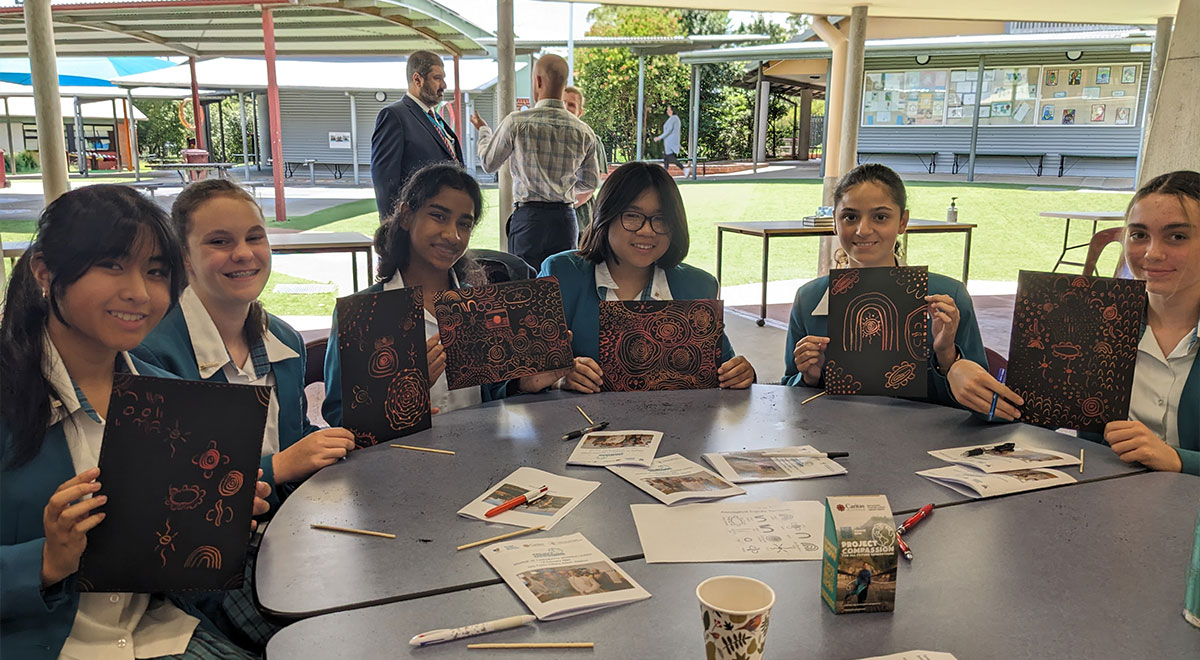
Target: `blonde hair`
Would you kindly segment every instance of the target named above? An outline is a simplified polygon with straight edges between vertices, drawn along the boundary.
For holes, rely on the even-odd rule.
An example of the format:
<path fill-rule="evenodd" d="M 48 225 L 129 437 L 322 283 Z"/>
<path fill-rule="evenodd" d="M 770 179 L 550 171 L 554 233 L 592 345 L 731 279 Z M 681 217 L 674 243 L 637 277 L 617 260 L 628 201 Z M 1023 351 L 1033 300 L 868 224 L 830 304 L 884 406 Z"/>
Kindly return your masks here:
<path fill-rule="evenodd" d="M 564 88 L 563 93 L 564 95 L 569 93 L 577 95 L 579 98 L 579 104 L 581 111 L 585 106 L 585 97 L 580 89 L 572 85 L 571 85 Z"/>

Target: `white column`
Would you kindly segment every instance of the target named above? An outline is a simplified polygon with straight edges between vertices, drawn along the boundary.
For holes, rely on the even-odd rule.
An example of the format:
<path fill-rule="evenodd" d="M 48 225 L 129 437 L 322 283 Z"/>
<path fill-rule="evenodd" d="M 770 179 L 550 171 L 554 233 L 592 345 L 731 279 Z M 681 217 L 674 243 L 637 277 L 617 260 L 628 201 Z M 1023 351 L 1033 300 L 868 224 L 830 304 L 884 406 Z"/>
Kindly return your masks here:
<path fill-rule="evenodd" d="M 248 144 L 246 115 L 243 92 L 237 91 L 238 101 L 240 125 L 243 162 L 244 170 L 244 178 L 248 181 L 251 177 L 250 172 L 249 159 L 250 145 Z"/>
<path fill-rule="evenodd" d="M 638 59 L 638 77 L 637 100 L 637 126 L 636 135 L 637 139 L 636 146 L 635 155 L 636 160 L 642 160 L 643 154 L 644 132 L 644 117 L 645 113 L 644 104 L 644 55 L 639 54 Z"/>
<path fill-rule="evenodd" d="M 27 38 L 27 47 L 30 60 L 38 137 L 38 146 L 45 205 L 49 203 L 70 189 L 68 181 L 66 151 L 59 93 L 53 25 L 49 0 L 29 0 L 24 3 L 24 19 Z"/>
<path fill-rule="evenodd" d="M 569 14 L 568 19 L 568 30 L 567 45 L 568 53 L 567 57 L 568 63 L 568 74 L 567 85 L 574 85 L 573 73 L 574 67 L 574 48 L 573 19 L 574 11 L 573 2 L 568 2 L 567 5 Z"/>
<path fill-rule="evenodd" d="M 513 17 L 513 0 L 497 0 L 497 43 L 498 75 L 497 123 L 516 110 L 515 83 L 515 51 Z M 513 210 L 512 176 L 506 163 L 500 170 L 498 178 L 499 196 L 500 250 L 507 250 L 507 221 Z"/>
<path fill-rule="evenodd" d="M 867 24 L 867 7 L 863 5 L 852 7 L 847 40 L 842 120 L 839 163 L 839 178 L 857 165 L 857 142 L 861 111 L 865 47 L 865 39 Z"/>
<path fill-rule="evenodd" d="M 700 99 L 700 64 L 693 64 L 691 68 L 691 110 L 689 118 L 689 154 L 691 158 L 691 167 L 690 178 L 696 181 L 698 165 L 698 135 Z"/>
<path fill-rule="evenodd" d="M 130 147 L 132 158 L 132 163 L 135 174 L 135 180 L 141 182 L 139 147 L 137 137 L 137 121 L 134 113 L 135 109 L 133 102 L 132 88 L 127 88 L 127 100 L 129 111 L 130 129 L 129 133 Z"/>
<path fill-rule="evenodd" d="M 353 178 L 355 187 L 360 185 L 360 167 L 358 147 L 358 138 L 357 115 L 356 97 L 351 93 L 347 93 L 350 101 L 350 123 L 352 162 Z"/>
<path fill-rule="evenodd" d="M 1200 158 L 1197 154 L 1197 146 L 1200 142 L 1200 128 L 1195 120 L 1200 98 L 1200 42 L 1184 35 L 1195 35 L 1200 28 L 1200 0 L 1181 0 L 1174 22 L 1174 28 L 1182 38 L 1173 40 L 1168 29 L 1163 29 L 1170 19 L 1158 21 L 1159 31 L 1156 35 L 1154 63 L 1147 92 L 1142 144 L 1137 182 L 1138 186 L 1161 174 L 1179 169 L 1200 170 Z"/>

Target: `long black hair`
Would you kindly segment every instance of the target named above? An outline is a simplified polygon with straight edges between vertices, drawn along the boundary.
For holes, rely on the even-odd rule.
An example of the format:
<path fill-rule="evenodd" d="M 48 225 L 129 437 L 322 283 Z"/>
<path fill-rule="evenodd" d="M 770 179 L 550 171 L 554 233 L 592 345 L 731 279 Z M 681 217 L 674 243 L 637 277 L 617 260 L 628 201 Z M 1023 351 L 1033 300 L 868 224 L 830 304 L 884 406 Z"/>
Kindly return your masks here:
<path fill-rule="evenodd" d="M 477 226 L 482 216 L 483 204 L 482 193 L 478 183 L 461 165 L 445 162 L 428 165 L 420 169 L 409 178 L 396 201 L 391 214 L 374 234 L 374 247 L 380 257 L 377 272 L 378 281 L 387 281 L 398 271 L 403 271 L 410 263 L 412 246 L 409 231 L 401 225 L 406 213 L 415 213 L 447 187 L 465 192 L 472 200 L 474 208 L 474 222 L 472 229 Z"/>
<path fill-rule="evenodd" d="M 164 210 L 132 188 L 118 185 L 93 185 L 68 192 L 46 206 L 39 217 L 35 239 L 17 263 L 9 283 L 0 330 L 0 417 L 13 434 L 13 446 L 0 448 L 5 454 L 4 469 L 15 468 L 26 463 L 39 453 L 51 414 L 50 397 L 60 397 L 44 375 L 46 325 L 52 312 L 61 323 L 68 325 L 58 305 L 65 291 L 99 261 L 127 256 L 140 239 L 152 238 L 170 276 L 171 305 L 175 304 L 183 287 L 183 263 L 181 249 Z M 50 285 L 44 296 L 34 276 L 31 263 L 36 256 L 41 258 L 50 274 Z"/>
<path fill-rule="evenodd" d="M 245 201 L 254 207 L 261 220 L 262 211 L 253 195 L 231 180 L 219 178 L 201 180 L 188 185 L 175 200 L 171 209 L 171 222 L 186 253 L 194 212 L 205 203 L 215 198 L 224 197 Z M 266 313 L 260 301 L 256 300 L 251 304 L 241 332 L 248 346 L 253 346 L 263 336 L 267 325 Z"/>
<path fill-rule="evenodd" d="M 658 194 L 661 211 L 670 228 L 670 244 L 663 256 L 657 261 L 657 265 L 665 269 L 673 268 L 681 263 L 689 251 L 690 241 L 685 208 L 678 188 L 673 179 L 662 166 L 656 163 L 633 161 L 620 166 L 608 177 L 600 191 L 595 207 L 593 222 L 589 225 L 580 241 L 579 255 L 592 263 L 598 264 L 610 258 L 617 261 L 609 242 L 608 234 L 610 225 L 614 222 L 618 222 L 622 214 L 629 209 L 633 202 L 648 189 L 654 189 Z"/>

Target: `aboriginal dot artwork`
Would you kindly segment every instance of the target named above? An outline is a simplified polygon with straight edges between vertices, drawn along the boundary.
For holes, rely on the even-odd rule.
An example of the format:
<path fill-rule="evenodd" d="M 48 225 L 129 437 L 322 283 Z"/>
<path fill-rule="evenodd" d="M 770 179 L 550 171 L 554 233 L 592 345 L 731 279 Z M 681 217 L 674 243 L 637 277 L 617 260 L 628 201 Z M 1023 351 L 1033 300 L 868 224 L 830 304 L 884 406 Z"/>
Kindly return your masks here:
<path fill-rule="evenodd" d="M 396 438 L 429 428 L 431 418 L 422 290 L 419 286 L 376 293 L 360 293 L 339 299 L 337 304 L 338 348 L 342 371 L 343 426 L 353 432 L 357 447 L 369 447 L 380 441 Z"/>
<path fill-rule="evenodd" d="M 829 394 L 857 394 L 920 397 L 927 396 L 929 338 L 927 305 L 924 299 L 928 286 L 928 273 L 926 267 L 887 267 L 833 270 L 830 274 L 828 332 L 831 341 L 826 350 L 825 389 Z"/>
<path fill-rule="evenodd" d="M 572 366 L 574 357 L 568 337 L 561 292 L 556 277 L 463 288 L 439 293 L 434 302 L 440 338 L 446 354 L 446 377 L 449 390 L 493 383 Z"/>
<path fill-rule="evenodd" d="M 98 463 L 105 477 L 98 495 L 107 495 L 104 524 L 90 530 L 78 574 L 78 591 L 143 593 L 223 590 L 236 587 L 242 581 L 251 522 L 255 484 L 269 404 L 271 388 L 158 378 L 122 374 L 114 381 Z"/>
<path fill-rule="evenodd" d="M 1101 432 L 1108 421 L 1127 419 L 1134 370 L 1146 306 L 1144 281 L 1020 271 L 1009 354 L 1007 385 L 1024 398 L 1021 421 L 1041 426 Z"/>
<path fill-rule="evenodd" d="M 719 300 L 680 300 L 676 301 L 641 301 L 599 302 L 599 364 L 603 373 L 603 390 L 610 391 L 668 390 L 717 388 L 723 326 L 723 303 Z"/>

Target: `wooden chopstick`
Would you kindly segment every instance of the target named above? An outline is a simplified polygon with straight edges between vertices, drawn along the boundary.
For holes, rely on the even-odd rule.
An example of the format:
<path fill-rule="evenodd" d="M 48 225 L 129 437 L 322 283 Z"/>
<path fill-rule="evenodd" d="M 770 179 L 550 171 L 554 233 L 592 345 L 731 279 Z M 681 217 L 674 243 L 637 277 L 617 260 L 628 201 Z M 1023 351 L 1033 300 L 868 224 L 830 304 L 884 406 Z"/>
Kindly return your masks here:
<path fill-rule="evenodd" d="M 544 525 L 531 528 L 523 529 L 474 542 L 458 546 L 455 551 L 459 551 L 489 543 L 502 540 L 529 533 L 544 530 Z"/>
<path fill-rule="evenodd" d="M 589 425 L 595 425 L 592 419 L 581 407 L 577 405 L 576 407 L 577 409 L 585 419 Z"/>
<path fill-rule="evenodd" d="M 594 648 L 594 642 L 560 642 L 558 643 L 475 643 L 466 645 L 468 649 L 543 649 Z"/>
<path fill-rule="evenodd" d="M 800 405 L 804 405 L 826 394 L 826 390 L 821 392 L 802 401 Z"/>
<path fill-rule="evenodd" d="M 313 529 L 357 534 L 392 539 L 396 538 L 395 534 L 344 527 L 320 524 L 312 524 L 309 526 Z"/>
<path fill-rule="evenodd" d="M 418 451 L 450 455 L 455 455 L 455 451 L 431 448 L 399 444 L 390 444 L 390 447 Z"/>
<path fill-rule="evenodd" d="M 1079 472 L 1081 475 L 1084 471 L 1084 451 L 1082 448 L 1080 452 L 1080 457 Z"/>

